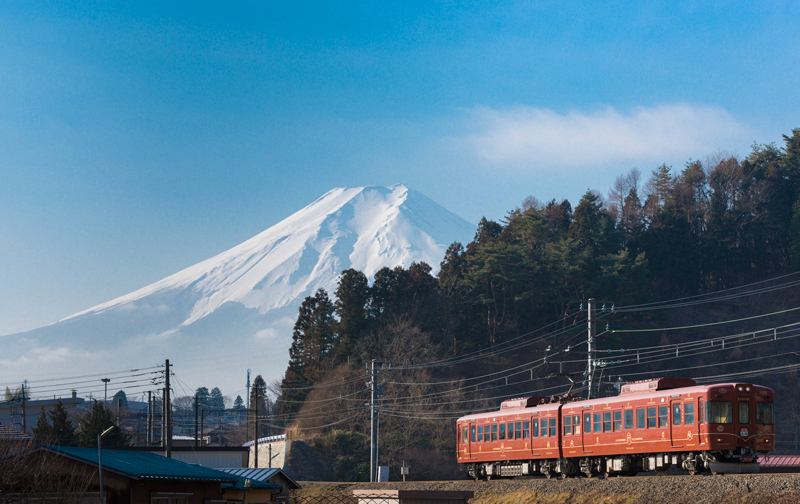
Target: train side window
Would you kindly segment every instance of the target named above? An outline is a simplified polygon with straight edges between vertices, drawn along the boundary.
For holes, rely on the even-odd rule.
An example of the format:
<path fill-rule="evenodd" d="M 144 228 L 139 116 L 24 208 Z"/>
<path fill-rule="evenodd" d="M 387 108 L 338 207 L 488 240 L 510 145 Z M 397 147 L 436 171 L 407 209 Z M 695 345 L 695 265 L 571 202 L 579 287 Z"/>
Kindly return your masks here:
<path fill-rule="evenodd" d="M 572 435 L 571 417 L 566 415 L 563 419 L 564 427 L 564 435 Z"/>
<path fill-rule="evenodd" d="M 774 404 L 765 402 L 756 402 L 756 420 L 757 424 L 768 425 L 774 425 Z"/>
<path fill-rule="evenodd" d="M 632 410 L 625 410 L 624 413 L 624 427 L 626 430 L 635 428 L 634 427 L 634 410 L 630 409 Z"/>
<path fill-rule="evenodd" d="M 508 424 L 508 438 L 509 440 L 513 440 L 515 438 L 514 435 L 515 430 L 514 427 L 514 423 L 512 422 Z"/>
<path fill-rule="evenodd" d="M 693 425 L 695 422 L 694 411 L 694 403 L 686 403 L 684 406 L 684 425 Z"/>
<path fill-rule="evenodd" d="M 584 416 L 584 432 L 587 433 L 591 432 L 591 413 L 585 413 Z"/>
<path fill-rule="evenodd" d="M 505 440 L 506 425 L 504 423 L 500 423 L 502 424 L 499 424 L 499 440 Z"/>
<path fill-rule="evenodd" d="M 705 404 L 703 400 L 700 400 L 699 405 L 699 424 L 702 424 L 706 422 L 705 419 L 705 411 L 704 404 Z"/>
<path fill-rule="evenodd" d="M 613 414 L 614 426 L 613 424 L 614 429 L 612 430 L 617 431 L 621 431 L 622 429 L 622 411 L 614 411 Z"/>
<path fill-rule="evenodd" d="M 655 428 L 658 426 L 657 419 L 657 407 L 647 407 L 647 424 L 648 428 Z"/>
<path fill-rule="evenodd" d="M 539 420 L 537 419 L 533 419 L 532 422 L 532 431 L 533 437 L 539 437 Z"/>
<path fill-rule="evenodd" d="M 468 438 L 468 429 L 465 425 L 462 429 L 462 444 L 467 444 Z"/>
<path fill-rule="evenodd" d="M 659 427 L 665 427 L 669 425 L 669 410 L 668 406 L 664 405 L 658 407 Z"/>
<path fill-rule="evenodd" d="M 573 425 L 575 426 L 579 426 L 580 424 L 580 415 L 574 415 L 573 418 Z"/>
<path fill-rule="evenodd" d="M 611 413 L 612 412 L 604 412 L 603 415 L 603 432 L 609 432 L 612 430 Z"/>
<path fill-rule="evenodd" d="M 646 422 L 645 409 L 643 408 L 638 408 L 636 411 L 636 428 L 638 429 L 642 429 L 646 428 Z"/>
<path fill-rule="evenodd" d="M 593 416 L 593 423 L 594 425 L 593 432 L 602 432 L 602 414 L 600 413 L 594 413 Z"/>
<path fill-rule="evenodd" d="M 524 421 L 526 422 L 523 422 L 523 426 L 522 437 L 526 439 L 530 437 L 529 433 L 529 429 L 530 425 L 528 421 Z"/>
<path fill-rule="evenodd" d="M 673 425 L 676 426 L 680 426 L 681 424 L 681 405 L 680 403 L 677 403 L 673 404 Z"/>
<path fill-rule="evenodd" d="M 483 442 L 483 426 L 478 426 L 477 429 L 477 442 Z"/>
<path fill-rule="evenodd" d="M 471 442 L 474 443 L 476 442 L 476 426 L 472 425 L 474 426 L 471 426 L 470 434 L 471 438 Z"/>
<path fill-rule="evenodd" d="M 542 418 L 544 419 L 541 419 L 541 437 L 547 437 L 548 435 L 548 423 L 547 419 Z"/>
<path fill-rule="evenodd" d="M 710 401 L 706 403 L 706 409 L 710 411 L 710 415 L 707 411 L 707 422 L 717 424 L 729 424 L 733 422 L 733 406 L 732 402 L 724 401 Z"/>
<path fill-rule="evenodd" d="M 557 422 L 555 418 L 551 418 L 549 419 L 550 431 L 550 437 L 556 437 L 557 435 L 557 428 L 556 424 Z"/>
<path fill-rule="evenodd" d="M 491 441 L 497 441 L 497 424 L 492 424 L 491 427 Z"/>
<path fill-rule="evenodd" d="M 740 401 L 738 404 L 738 419 L 739 423 L 744 424 L 750 424 L 749 415 L 749 401 Z"/>
<path fill-rule="evenodd" d="M 523 434 L 522 423 L 520 422 L 516 422 L 516 431 L 515 438 L 517 439 L 521 439 L 524 437 Z"/>

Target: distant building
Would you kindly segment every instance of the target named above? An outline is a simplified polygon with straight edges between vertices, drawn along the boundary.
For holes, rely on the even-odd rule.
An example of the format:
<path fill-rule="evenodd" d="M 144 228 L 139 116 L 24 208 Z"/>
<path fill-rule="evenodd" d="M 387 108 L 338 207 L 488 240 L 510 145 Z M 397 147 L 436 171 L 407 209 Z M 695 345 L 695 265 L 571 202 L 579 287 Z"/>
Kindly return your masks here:
<path fill-rule="evenodd" d="M 17 399 L 9 401 L 0 401 L 0 424 L 5 425 L 12 425 L 21 432 L 29 434 L 35 426 L 43 406 L 48 413 L 52 409 L 59 400 L 68 412 L 73 412 L 83 407 L 85 400 L 77 396 L 76 391 L 73 391 L 71 397 L 63 398 L 45 399 L 25 400 Z"/>

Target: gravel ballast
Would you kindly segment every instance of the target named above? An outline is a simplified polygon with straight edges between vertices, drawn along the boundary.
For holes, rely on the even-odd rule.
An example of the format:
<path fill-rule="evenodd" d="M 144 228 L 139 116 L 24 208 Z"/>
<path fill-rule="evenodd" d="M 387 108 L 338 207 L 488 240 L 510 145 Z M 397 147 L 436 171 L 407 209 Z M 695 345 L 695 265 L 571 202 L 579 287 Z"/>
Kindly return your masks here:
<path fill-rule="evenodd" d="M 303 489 L 299 493 L 317 493 L 321 491 L 348 492 L 354 489 L 459 490 L 474 491 L 475 497 L 471 504 L 540 503 L 577 503 L 602 502 L 611 504 L 622 503 L 734 503 L 800 502 L 800 474 L 751 474 L 747 475 L 693 476 L 643 476 L 615 478 L 572 478 L 561 480 L 548 480 L 539 478 L 490 481 L 415 482 L 363 483 L 338 483 L 302 482 Z"/>

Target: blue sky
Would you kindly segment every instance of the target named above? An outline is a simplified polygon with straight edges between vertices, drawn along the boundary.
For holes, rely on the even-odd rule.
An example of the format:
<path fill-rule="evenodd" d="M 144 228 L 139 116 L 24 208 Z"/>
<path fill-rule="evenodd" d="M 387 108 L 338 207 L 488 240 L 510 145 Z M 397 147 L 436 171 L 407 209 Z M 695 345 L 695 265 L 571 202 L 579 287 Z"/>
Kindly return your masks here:
<path fill-rule="evenodd" d="M 777 142 L 800 124 L 800 28 L 800 8 L 796 2 L 511 2 L 178 2 L 66 2 L 7 1 L 0 5 L 0 328 L 1 335 L 36 328 L 146 285 L 237 244 L 271 226 L 336 186 L 406 184 L 474 223 L 484 215 L 497 220 L 531 194 L 542 200 L 567 198 L 574 203 L 589 187 L 605 193 L 616 177 L 636 167 L 647 173 L 663 162 L 679 170 L 689 158 L 703 159 L 719 150 L 746 155 L 752 142 Z"/>

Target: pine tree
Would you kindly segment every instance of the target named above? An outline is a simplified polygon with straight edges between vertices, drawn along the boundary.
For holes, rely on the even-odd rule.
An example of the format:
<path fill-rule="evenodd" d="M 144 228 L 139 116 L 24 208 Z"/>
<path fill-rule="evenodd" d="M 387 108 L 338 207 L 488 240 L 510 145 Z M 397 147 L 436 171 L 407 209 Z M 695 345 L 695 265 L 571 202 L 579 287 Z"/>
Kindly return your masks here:
<path fill-rule="evenodd" d="M 209 390 L 205 387 L 200 387 L 196 389 L 195 396 L 197 399 L 197 405 L 198 409 L 211 409 L 210 400 L 210 395 Z"/>
<path fill-rule="evenodd" d="M 54 435 L 52 426 L 48 423 L 46 411 L 42 405 L 40 414 L 38 418 L 37 423 L 32 432 L 37 441 L 43 444 L 54 444 Z"/>
<path fill-rule="evenodd" d="M 233 408 L 236 410 L 241 410 L 245 409 L 244 407 L 244 403 L 242 397 L 238 394 L 236 398 L 234 401 Z"/>
<path fill-rule="evenodd" d="M 211 409 L 225 409 L 224 398 L 221 391 L 218 387 L 214 387 L 211 391 L 209 395 L 209 404 Z"/>
<path fill-rule="evenodd" d="M 250 419 L 249 424 L 254 427 L 253 434 L 256 439 L 265 436 L 265 425 L 268 423 L 266 419 L 268 415 L 267 407 L 265 399 L 266 387 L 266 383 L 261 375 L 257 375 L 253 382 L 250 392 L 250 406 L 249 415 Z"/>
<path fill-rule="evenodd" d="M 81 422 L 80 428 L 79 441 L 80 446 L 93 448 L 97 448 L 97 436 L 110 427 L 116 427 L 102 437 L 102 446 L 106 447 L 127 446 L 130 442 L 129 436 L 123 431 L 119 427 L 114 421 L 112 412 L 101 403 L 95 400 L 90 411 Z"/>
<path fill-rule="evenodd" d="M 338 338 L 335 351 L 339 362 L 346 361 L 351 355 L 356 343 L 367 327 L 367 312 L 369 297 L 369 290 L 368 281 L 365 274 L 352 268 L 342 272 L 339 280 L 338 287 L 335 293 L 337 300 L 334 305 L 335 311 L 339 318 L 336 328 Z M 318 309 L 325 309 L 322 305 L 318 304 Z"/>
<path fill-rule="evenodd" d="M 52 428 L 53 435 L 54 439 L 53 443 L 62 446 L 75 446 L 78 442 L 78 436 L 75 427 L 61 401 L 59 400 L 54 407 L 48 414 Z"/>

